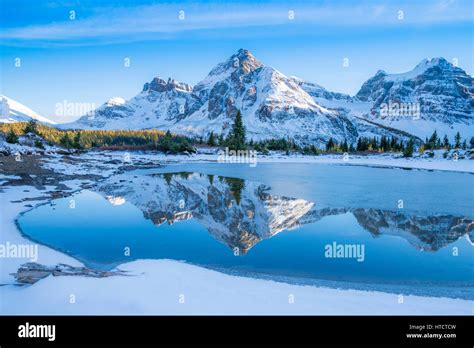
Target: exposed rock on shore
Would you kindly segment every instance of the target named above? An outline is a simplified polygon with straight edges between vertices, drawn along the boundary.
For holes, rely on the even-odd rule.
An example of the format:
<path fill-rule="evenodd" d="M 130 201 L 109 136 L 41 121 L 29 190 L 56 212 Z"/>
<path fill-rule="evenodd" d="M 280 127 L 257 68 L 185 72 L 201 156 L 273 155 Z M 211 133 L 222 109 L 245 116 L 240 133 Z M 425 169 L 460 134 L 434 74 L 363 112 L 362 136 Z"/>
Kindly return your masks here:
<path fill-rule="evenodd" d="M 120 270 L 112 271 L 99 271 L 84 267 L 75 267 L 64 264 L 59 264 L 55 266 L 48 266 L 35 263 L 28 263 L 21 265 L 17 272 L 12 274 L 20 285 L 29 284 L 33 284 L 42 279 L 50 275 L 57 276 L 83 276 L 97 278 L 101 278 L 118 275 L 125 275 L 126 273 Z"/>

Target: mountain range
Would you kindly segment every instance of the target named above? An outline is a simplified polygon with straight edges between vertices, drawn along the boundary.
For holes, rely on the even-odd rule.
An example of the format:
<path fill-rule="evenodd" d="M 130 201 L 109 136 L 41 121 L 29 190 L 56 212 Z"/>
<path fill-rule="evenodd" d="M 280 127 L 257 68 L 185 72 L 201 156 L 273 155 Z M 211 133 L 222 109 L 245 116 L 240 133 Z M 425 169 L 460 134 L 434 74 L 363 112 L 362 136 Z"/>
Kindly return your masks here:
<path fill-rule="evenodd" d="M 364 83 L 355 96 L 332 92 L 317 84 L 292 76 L 287 76 L 272 67 L 265 65 L 246 49 L 240 49 L 228 59 L 214 67 L 204 79 L 194 86 L 171 79 L 156 77 L 144 84 L 143 89 L 130 100 L 114 97 L 92 112 L 83 116 L 75 122 L 57 125 L 64 129 L 167 129 L 179 134 L 205 137 L 211 132 L 225 135 L 229 132 L 237 111 L 241 111 L 248 139 L 291 138 L 297 143 L 323 145 L 329 138 L 354 143 L 359 137 L 390 136 L 406 139 L 411 136 L 423 138 L 432 134 L 435 129 L 440 136 L 447 134 L 451 139 L 458 130 L 465 139 L 474 135 L 474 86 L 472 77 L 443 58 L 424 60 L 409 72 L 400 74 L 389 74 L 381 70 Z"/>

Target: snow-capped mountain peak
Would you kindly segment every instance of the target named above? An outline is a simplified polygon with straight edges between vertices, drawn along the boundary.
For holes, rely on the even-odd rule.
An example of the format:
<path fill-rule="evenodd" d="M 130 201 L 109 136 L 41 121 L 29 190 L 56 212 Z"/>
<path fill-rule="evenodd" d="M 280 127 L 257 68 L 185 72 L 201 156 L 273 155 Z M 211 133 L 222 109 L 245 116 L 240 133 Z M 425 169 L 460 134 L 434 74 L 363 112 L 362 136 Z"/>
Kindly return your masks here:
<path fill-rule="evenodd" d="M 323 107 L 316 102 L 296 81 L 270 66 L 265 65 L 258 60 L 247 50 L 241 49 L 228 59 L 211 70 L 207 77 L 194 88 L 193 93 L 203 102 L 199 110 L 174 125 L 172 129 L 178 133 L 186 133 L 196 135 L 205 135 L 212 131 L 216 134 L 227 134 L 238 110 L 240 110 L 250 138 L 256 140 L 272 138 L 293 138 L 297 142 L 325 142 L 331 135 L 339 139 L 348 138 L 355 138 L 354 127 L 344 127 L 346 121 L 344 117 L 339 118 L 338 113 Z"/>
<path fill-rule="evenodd" d="M 414 70 L 419 69 L 426 69 L 436 65 L 445 66 L 454 66 L 444 58 L 442 57 L 436 57 L 430 59 L 426 58 L 424 59 L 418 64 L 417 65 Z"/>
<path fill-rule="evenodd" d="M 142 91 L 147 91 L 164 92 L 174 90 L 180 90 L 186 92 L 192 92 L 193 87 L 188 84 L 179 82 L 169 77 L 167 81 L 156 76 L 151 82 L 145 84 Z"/>
<path fill-rule="evenodd" d="M 168 129 L 175 123 L 197 110 L 201 105 L 200 99 L 192 94 L 193 88 L 191 85 L 177 81 L 171 78 L 165 80 L 159 77 L 155 77 L 149 82 L 145 83 L 141 92 L 131 99 L 127 101 L 121 98 L 114 97 L 92 112 L 80 118 L 75 122 L 60 125 L 60 128 L 67 129 L 71 128 L 88 129 L 144 129 L 157 128 Z"/>
<path fill-rule="evenodd" d="M 219 64 L 209 72 L 208 77 L 213 76 L 221 76 L 226 73 L 238 72 L 242 74 L 247 74 L 264 65 L 260 61 L 256 59 L 254 55 L 249 51 L 245 49 L 239 49 L 238 51 L 225 61 Z M 203 82 L 207 80 L 205 79 Z"/>
<path fill-rule="evenodd" d="M 446 70 L 451 70 L 455 68 L 452 64 L 442 57 L 427 59 L 423 59 L 420 63 L 415 66 L 415 68 L 410 71 L 404 73 L 394 74 L 388 74 L 385 72 L 382 73 L 386 76 L 386 81 L 403 81 L 415 78 L 420 75 L 424 73 L 429 69 L 435 67 Z"/>
<path fill-rule="evenodd" d="M 377 122 L 422 137 L 430 136 L 436 129 L 438 134 L 452 136 L 458 131 L 467 136 L 471 136 L 474 132 L 474 89 L 473 78 L 460 68 L 455 66 L 442 57 L 429 59 L 424 59 L 410 71 L 403 73 L 391 74 L 381 71 L 364 83 L 354 99 L 359 101 L 371 103 L 371 108 L 362 116 Z"/>
<path fill-rule="evenodd" d="M 245 49 L 239 49 L 238 51 L 225 61 L 215 66 L 203 80 L 196 85 L 195 92 L 204 96 L 200 91 L 210 89 L 218 82 L 232 76 L 235 80 L 239 80 L 241 76 L 249 73 L 264 65 L 260 61 L 255 58 L 251 52 Z"/>
<path fill-rule="evenodd" d="M 122 105 L 126 103 L 126 100 L 120 97 L 111 97 L 106 103 L 107 106 L 117 106 Z"/>

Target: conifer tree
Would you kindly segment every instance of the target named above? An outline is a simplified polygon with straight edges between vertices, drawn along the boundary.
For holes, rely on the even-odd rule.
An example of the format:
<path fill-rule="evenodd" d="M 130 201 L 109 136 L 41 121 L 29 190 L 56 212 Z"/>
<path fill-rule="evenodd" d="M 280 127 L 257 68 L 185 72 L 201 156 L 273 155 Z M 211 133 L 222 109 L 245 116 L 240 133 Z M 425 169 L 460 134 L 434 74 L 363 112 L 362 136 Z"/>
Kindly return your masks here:
<path fill-rule="evenodd" d="M 24 134 L 33 133 L 33 134 L 37 134 L 38 133 L 37 129 L 37 125 L 36 120 L 32 119 L 26 125 L 24 130 Z"/>
<path fill-rule="evenodd" d="M 246 148 L 246 140 L 245 142 L 246 135 L 246 131 L 242 119 L 241 112 L 238 110 L 235 118 L 234 123 L 227 139 L 227 142 L 230 148 L 234 150 L 242 150 Z"/>
<path fill-rule="evenodd" d="M 330 137 L 326 145 L 326 151 L 331 151 L 335 146 L 334 140 Z"/>
<path fill-rule="evenodd" d="M 211 131 L 207 142 L 207 145 L 211 146 L 215 146 L 216 145 L 215 142 L 215 138 L 214 133 L 215 132 Z"/>
<path fill-rule="evenodd" d="M 443 139 L 443 146 L 445 149 L 449 149 L 450 147 L 449 139 L 448 138 L 446 134 Z"/>
<path fill-rule="evenodd" d="M 414 143 L 413 139 L 410 139 L 406 147 L 403 152 L 403 156 L 406 157 L 412 157 L 414 150 Z"/>
<path fill-rule="evenodd" d="M 74 148 L 78 149 L 82 149 L 83 148 L 81 142 L 81 134 L 79 130 L 75 135 L 74 137 L 73 144 Z"/>
<path fill-rule="evenodd" d="M 18 143 L 19 139 L 17 135 L 13 130 L 14 129 L 10 129 L 6 136 L 6 141 L 11 144 Z"/>
<path fill-rule="evenodd" d="M 349 149 L 348 144 L 346 139 L 344 139 L 344 141 L 342 145 L 341 146 L 341 151 L 346 152 L 348 152 Z"/>
<path fill-rule="evenodd" d="M 455 136 L 454 141 L 454 147 L 456 148 L 460 148 L 461 146 L 461 136 L 459 132 L 460 131 L 458 131 Z"/>
<path fill-rule="evenodd" d="M 221 133 L 218 137 L 218 144 L 219 146 L 223 146 L 225 142 L 225 140 L 223 134 Z"/>
<path fill-rule="evenodd" d="M 73 142 L 69 136 L 68 132 L 67 134 L 66 132 L 60 140 L 60 145 L 68 149 L 73 147 L 74 146 Z"/>
<path fill-rule="evenodd" d="M 437 145 L 438 141 L 438 136 L 436 130 L 435 130 L 432 135 L 428 141 L 429 145 L 427 148 L 430 149 L 435 149 Z"/>

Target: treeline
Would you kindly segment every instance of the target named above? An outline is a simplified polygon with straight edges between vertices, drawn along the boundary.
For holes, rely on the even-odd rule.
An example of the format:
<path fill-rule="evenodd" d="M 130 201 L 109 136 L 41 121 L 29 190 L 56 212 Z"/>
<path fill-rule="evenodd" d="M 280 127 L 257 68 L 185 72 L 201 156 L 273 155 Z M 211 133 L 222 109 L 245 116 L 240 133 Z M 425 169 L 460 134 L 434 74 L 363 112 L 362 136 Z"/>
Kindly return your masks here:
<path fill-rule="evenodd" d="M 340 142 L 330 137 L 323 148 L 313 145 L 300 146 L 293 140 L 283 138 L 258 141 L 246 141 L 246 131 L 240 111 L 238 111 L 231 130 L 225 138 L 221 133 L 218 137 L 212 132 L 205 139 L 201 137 L 192 139 L 172 134 L 168 131 L 154 130 L 62 130 L 40 124 L 34 121 L 9 124 L 0 124 L 0 132 L 5 133 L 7 142 L 14 143 L 18 142 L 18 136 L 31 133 L 39 135 L 50 144 L 55 144 L 68 149 L 89 149 L 93 148 L 143 150 L 150 149 L 170 153 L 195 152 L 194 145 L 199 144 L 205 144 L 212 146 L 228 147 L 234 150 L 254 149 L 264 154 L 273 151 L 298 152 L 303 154 L 316 155 L 323 153 L 380 152 L 402 152 L 405 157 L 411 157 L 415 150 L 423 154 L 426 150 L 446 149 L 444 150 L 474 148 L 474 136 L 468 143 L 466 139 L 462 140 L 459 131 L 451 142 L 446 135 L 441 139 L 436 131 L 422 143 L 415 144 L 415 139 L 411 138 L 407 141 L 393 137 L 359 137 L 356 143 L 350 143 L 346 140 Z M 42 141 L 35 141 L 36 146 L 43 147 Z"/>
<path fill-rule="evenodd" d="M 378 152 L 403 151 L 406 146 L 403 141 L 396 138 L 383 137 L 379 138 L 360 137 L 355 144 L 350 143 L 346 140 L 339 142 L 333 138 L 329 138 L 323 149 L 314 145 L 299 146 L 294 141 L 286 139 L 273 139 L 255 142 L 249 141 L 248 146 L 257 150 L 258 151 L 273 151 L 277 150 L 289 152 L 299 152 L 305 154 L 310 154 L 356 152 L 362 152 L 369 151 Z"/>
<path fill-rule="evenodd" d="M 197 144 L 206 144 L 209 146 L 214 146 L 227 147 L 233 150 L 241 150 L 252 149 L 263 153 L 267 153 L 270 151 L 286 151 L 288 154 L 290 151 L 299 152 L 310 154 L 317 154 L 321 152 L 320 149 L 313 145 L 302 147 L 298 145 L 292 140 L 283 138 L 279 139 L 271 139 L 253 142 L 253 139 L 247 142 L 246 135 L 246 130 L 242 120 L 241 112 L 237 111 L 233 126 L 226 138 L 221 133 L 218 137 L 211 131 L 206 140 L 201 137 L 194 139 Z"/>
<path fill-rule="evenodd" d="M 170 153 L 191 152 L 196 152 L 191 142 L 188 138 L 172 134 L 168 131 L 166 132 L 158 130 L 61 130 L 31 121 L 29 123 L 21 122 L 10 124 L 0 124 L 0 131 L 6 134 L 6 141 L 12 143 L 18 142 L 18 136 L 28 134 L 37 134 L 51 145 L 55 144 L 67 149 L 85 149 L 98 148 L 119 149 L 123 148 L 132 149 L 152 149 Z"/>
<path fill-rule="evenodd" d="M 206 142 L 202 137 L 194 140 L 201 145 L 205 143 L 210 146 L 226 146 L 232 149 L 253 149 L 265 154 L 271 151 L 299 152 L 303 154 L 308 154 L 317 155 L 321 153 L 383 152 L 402 152 L 405 157 L 411 157 L 416 149 L 420 154 L 428 150 L 443 149 L 448 150 L 453 149 L 461 149 L 474 148 L 474 137 L 471 137 L 468 145 L 466 138 L 463 141 L 459 132 L 454 137 L 453 142 L 450 142 L 446 134 L 441 140 L 435 130 L 431 137 L 425 139 L 424 143 L 417 145 L 414 138 L 410 138 L 408 141 L 394 137 L 380 136 L 382 137 L 359 137 L 356 143 L 350 143 L 346 140 L 340 142 L 330 137 L 323 148 L 312 145 L 300 146 L 292 140 L 283 138 L 279 139 L 271 139 L 253 142 L 253 140 L 246 142 L 246 131 L 242 121 L 240 112 L 238 112 L 233 127 L 227 138 L 222 135 L 216 136 L 212 131 L 209 135 Z"/>
<path fill-rule="evenodd" d="M 424 148 L 425 150 L 446 149 L 444 150 L 455 149 L 460 149 L 474 148 L 474 137 L 471 138 L 469 142 L 469 146 L 466 139 L 462 140 L 460 133 L 461 132 L 457 132 L 454 137 L 452 144 L 446 135 L 444 135 L 443 139 L 439 138 L 437 133 L 438 132 L 434 131 L 430 138 L 425 138 Z"/>
<path fill-rule="evenodd" d="M 258 141 L 251 140 L 247 142 L 245 140 L 245 128 L 241 127 L 238 134 L 244 134 L 240 139 L 239 147 L 231 146 L 236 144 L 229 140 L 230 136 L 226 138 L 221 135 L 215 136 L 212 131 L 205 142 L 202 137 L 195 139 L 196 143 L 201 144 L 206 144 L 210 146 L 218 146 L 222 147 L 226 146 L 232 149 L 253 149 L 262 153 L 266 153 L 272 151 L 299 152 L 303 154 L 316 154 L 335 152 L 355 152 L 372 151 L 377 152 L 404 151 L 406 145 L 403 141 L 393 137 L 370 138 L 366 137 L 360 137 L 356 144 L 349 143 L 345 139 L 342 143 L 330 137 L 323 149 L 314 145 L 309 145 L 301 146 L 296 144 L 294 140 L 284 138 L 276 139 L 270 139 Z"/>
<path fill-rule="evenodd" d="M 206 144 L 210 146 L 226 146 L 234 150 L 243 150 L 247 148 L 246 136 L 246 132 L 240 111 L 237 111 L 237 113 L 232 127 L 226 138 L 221 133 L 218 137 L 211 131 L 207 139 Z M 194 139 L 198 144 L 204 144 L 204 140 L 201 136 L 200 138 Z"/>

